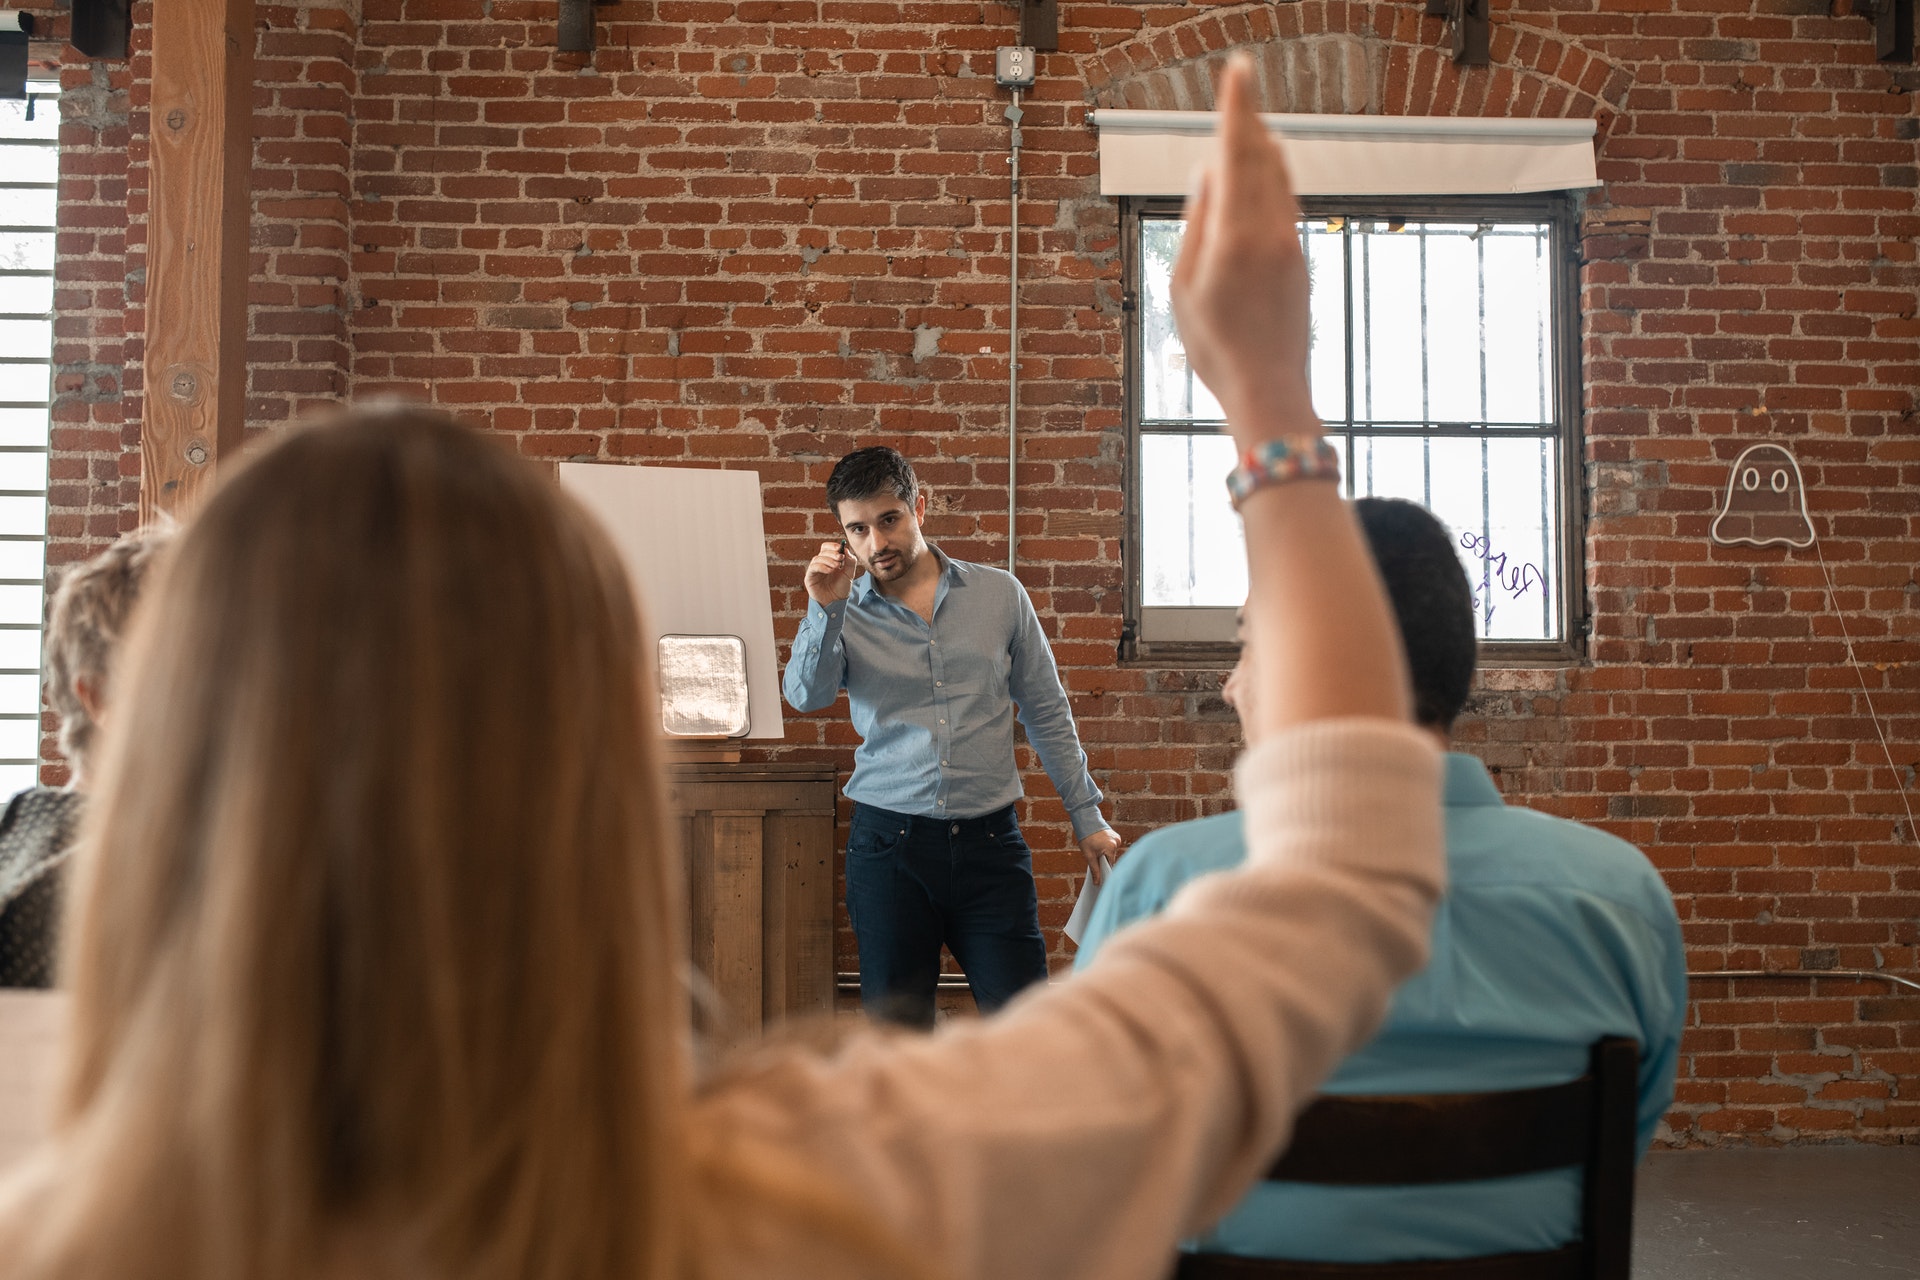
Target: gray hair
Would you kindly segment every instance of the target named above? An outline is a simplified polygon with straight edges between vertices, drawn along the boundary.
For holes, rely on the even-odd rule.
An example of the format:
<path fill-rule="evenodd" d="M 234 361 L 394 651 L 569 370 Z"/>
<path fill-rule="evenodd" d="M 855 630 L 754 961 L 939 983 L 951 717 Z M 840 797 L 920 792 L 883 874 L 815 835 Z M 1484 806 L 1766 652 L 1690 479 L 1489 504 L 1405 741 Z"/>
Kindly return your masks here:
<path fill-rule="evenodd" d="M 67 568 L 50 603 L 44 650 L 44 682 L 48 700 L 60 719 L 58 742 L 76 774 L 83 774 L 98 728 L 76 691 L 76 682 L 85 681 L 104 699 L 115 654 L 131 617 L 146 574 L 173 541 L 176 526 L 169 520 L 128 533 L 100 554 Z"/>

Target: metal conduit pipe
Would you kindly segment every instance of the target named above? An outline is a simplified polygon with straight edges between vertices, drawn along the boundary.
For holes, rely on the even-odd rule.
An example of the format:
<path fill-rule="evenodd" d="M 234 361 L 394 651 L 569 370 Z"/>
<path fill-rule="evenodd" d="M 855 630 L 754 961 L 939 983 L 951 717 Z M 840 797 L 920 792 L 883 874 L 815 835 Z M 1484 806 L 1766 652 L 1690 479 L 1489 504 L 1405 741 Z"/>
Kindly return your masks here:
<path fill-rule="evenodd" d="M 1784 969 L 1780 970 L 1731 970 L 1689 971 L 1686 976 L 1690 980 L 1768 978 L 1831 978 L 1851 980 L 1876 980 L 1920 992 L 1920 982 L 1894 974 L 1873 971 Z M 858 991 L 860 983 L 859 972 L 836 972 L 836 988 L 845 991 Z M 938 977 L 938 988 L 949 990 L 965 990 L 969 984 L 963 975 L 943 974 Z"/>
<path fill-rule="evenodd" d="M 1781 969 L 1777 970 L 1727 970 L 1689 971 L 1686 976 L 1690 980 L 1762 978 L 1834 978 L 1850 980 L 1874 980 L 1904 987 L 1920 993 L 1920 982 L 1893 974 L 1876 971 L 1836 970 Z"/>
<path fill-rule="evenodd" d="M 1017 427 L 1017 400 L 1019 376 L 1019 297 L 1018 244 L 1020 177 L 1019 162 L 1022 143 L 1020 93 L 1016 87 L 1012 92 L 1012 103 L 1005 114 L 1010 123 L 1010 169 L 1009 278 L 1010 282 L 1008 396 L 1008 458 L 1009 472 L 1007 480 L 1008 520 L 1007 572 L 1015 573 L 1017 560 L 1016 503 Z"/>

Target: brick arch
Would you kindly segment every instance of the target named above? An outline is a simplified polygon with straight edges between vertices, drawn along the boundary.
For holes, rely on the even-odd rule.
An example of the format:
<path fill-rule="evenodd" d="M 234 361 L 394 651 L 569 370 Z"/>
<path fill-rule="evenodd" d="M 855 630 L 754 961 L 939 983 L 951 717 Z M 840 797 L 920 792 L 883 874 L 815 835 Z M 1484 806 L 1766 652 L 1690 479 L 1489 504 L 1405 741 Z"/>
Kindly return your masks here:
<path fill-rule="evenodd" d="M 1293 3 L 1221 7 L 1117 45 L 1088 60 L 1087 80 L 1096 106 L 1156 109 L 1211 109 L 1214 68 L 1228 52 L 1245 47 L 1255 54 L 1265 110 L 1340 114 L 1489 116 L 1597 119 L 1604 129 L 1620 111 L 1633 78 L 1627 70 L 1553 34 L 1507 22 L 1493 28 L 1491 67 L 1456 67 L 1449 58 L 1444 23 L 1408 2 L 1359 5 L 1339 0 L 1299 0 Z"/>

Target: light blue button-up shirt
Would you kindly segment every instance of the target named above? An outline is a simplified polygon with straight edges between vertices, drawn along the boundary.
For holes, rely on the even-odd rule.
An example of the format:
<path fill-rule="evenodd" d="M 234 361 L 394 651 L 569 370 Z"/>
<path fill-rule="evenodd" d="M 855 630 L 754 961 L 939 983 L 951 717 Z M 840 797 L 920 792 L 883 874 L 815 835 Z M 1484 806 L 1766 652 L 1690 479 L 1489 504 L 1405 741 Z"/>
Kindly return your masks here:
<path fill-rule="evenodd" d="M 1100 802 L 1046 638 L 1023 586 L 1011 575 L 995 568 L 950 559 L 930 546 L 940 565 L 931 623 L 875 589 L 871 574 L 858 578 L 848 599 L 824 607 L 812 600 L 793 645 L 782 683 L 787 703 L 802 713 L 825 708 L 846 688 L 852 723 L 862 739 L 845 793 L 858 803 L 917 816 L 958 819 L 981 816 L 1011 804 L 1024 794 L 1014 760 L 1015 710 L 1070 816 L 1076 840 L 1105 829 Z"/>
<path fill-rule="evenodd" d="M 1596 829 L 1506 804 L 1478 759 L 1452 752 L 1446 763 L 1445 820 L 1448 886 L 1435 918 L 1430 963 L 1396 993 L 1377 1037 L 1343 1062 L 1322 1091 L 1337 1094 L 1453 1093 L 1525 1088 L 1564 1082 L 1585 1073 L 1591 1042 L 1608 1034 L 1639 1040 L 1638 1150 L 1643 1155 L 1673 1097 L 1678 1048 L 1687 1006 L 1684 952 L 1675 907 L 1657 871 L 1636 848 Z M 1513 1178 L 1417 1187 L 1347 1187 L 1261 1182 L 1198 1247 L 1219 1252 L 1332 1262 L 1399 1261 L 1557 1248 L 1578 1236 L 1582 1203 L 1578 1168 Z M 1075 966 L 1089 964 L 1104 941 L 1129 922 L 1158 912 L 1191 878 L 1240 864 L 1245 853 L 1240 814 L 1229 813 L 1163 829 L 1140 840 L 1103 887 Z"/>

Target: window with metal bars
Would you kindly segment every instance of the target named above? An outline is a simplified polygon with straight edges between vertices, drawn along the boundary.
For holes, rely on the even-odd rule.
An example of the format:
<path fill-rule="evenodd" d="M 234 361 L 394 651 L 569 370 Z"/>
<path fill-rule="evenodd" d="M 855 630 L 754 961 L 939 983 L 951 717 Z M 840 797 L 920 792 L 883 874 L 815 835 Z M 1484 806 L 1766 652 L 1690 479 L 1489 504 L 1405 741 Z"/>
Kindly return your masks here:
<path fill-rule="evenodd" d="M 33 83 L 28 100 L 0 100 L 0 798 L 35 784 L 41 721 L 40 668 L 44 590 L 51 382 L 53 288 L 59 111 L 55 86 Z"/>
<path fill-rule="evenodd" d="M 1580 628 L 1577 461 L 1578 381 L 1571 200 L 1559 195 L 1472 200 L 1307 203 L 1300 229 L 1309 263 L 1312 325 L 1310 371 L 1315 409 L 1344 456 L 1347 493 L 1411 498 L 1448 524 L 1475 591 L 1478 628 L 1489 657 L 1525 660 L 1568 658 Z M 1129 628 L 1132 657 L 1217 656 L 1229 648 L 1246 583 L 1242 527 L 1225 499 L 1224 478 L 1236 462 L 1218 404 L 1188 368 L 1172 313 L 1167 284 L 1185 227 L 1178 202 L 1132 201 L 1124 217 L 1128 312 L 1127 408 L 1130 435 Z"/>

